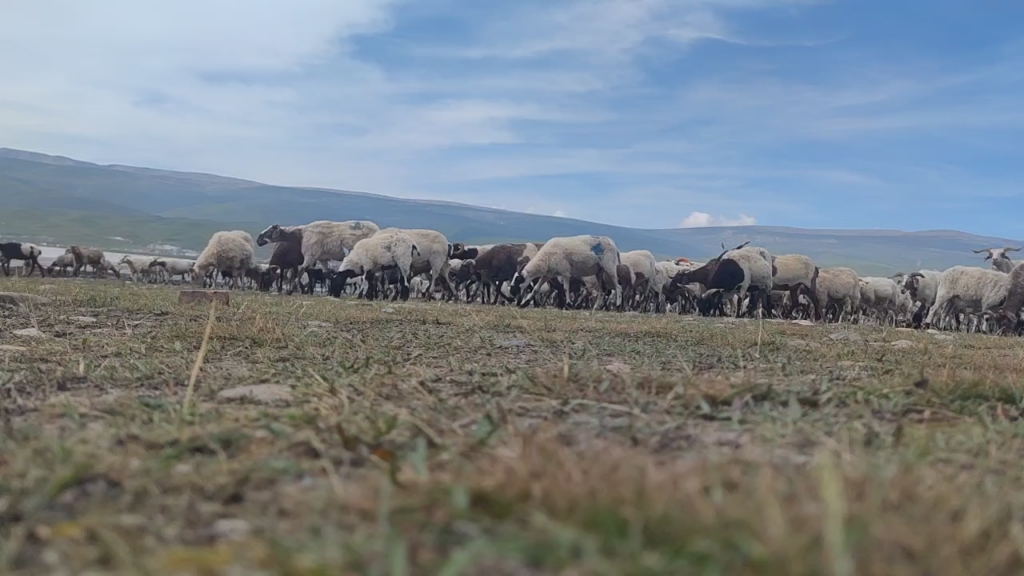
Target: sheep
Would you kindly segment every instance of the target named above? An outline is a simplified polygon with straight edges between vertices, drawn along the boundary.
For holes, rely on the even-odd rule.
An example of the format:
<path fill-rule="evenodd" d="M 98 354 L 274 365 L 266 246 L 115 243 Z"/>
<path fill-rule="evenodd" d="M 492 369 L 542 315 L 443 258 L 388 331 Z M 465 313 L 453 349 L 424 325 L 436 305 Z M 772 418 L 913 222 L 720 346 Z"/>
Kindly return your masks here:
<path fill-rule="evenodd" d="M 45 276 L 45 271 L 43 266 L 39 263 L 38 258 L 42 255 L 42 251 L 37 245 L 29 243 L 13 242 L 8 242 L 4 243 L 0 243 L 0 266 L 6 276 L 10 276 L 10 261 L 15 260 L 30 262 L 30 266 L 27 276 L 31 276 L 35 269 L 38 267 L 41 276 Z"/>
<path fill-rule="evenodd" d="M 997 319 L 1003 321 L 1005 331 L 1019 332 L 1023 326 L 1020 317 L 1020 312 L 1024 305 L 1024 262 L 1014 265 L 1009 274 L 1007 294 L 1003 303 L 996 313 Z"/>
<path fill-rule="evenodd" d="M 150 267 L 155 259 L 154 257 L 134 257 L 129 255 L 125 255 L 117 262 L 127 266 L 132 274 L 133 279 L 137 281 L 145 277 L 152 278 L 156 271 Z"/>
<path fill-rule="evenodd" d="M 1022 248 L 1007 247 L 1002 248 L 987 248 L 979 250 L 973 250 L 975 254 L 986 253 L 985 261 L 991 260 L 993 269 L 998 270 L 1005 273 L 1009 273 L 1012 269 L 1014 265 L 1011 259 L 1008 257 L 1007 252 L 1020 251 Z"/>
<path fill-rule="evenodd" d="M 290 281 L 298 279 L 300 275 L 300 270 L 304 260 L 301 246 L 301 242 L 277 242 L 269 262 L 269 267 L 275 270 L 276 285 L 278 293 L 282 292 L 285 279 Z"/>
<path fill-rule="evenodd" d="M 391 227 L 379 230 L 376 234 L 399 232 L 404 233 L 410 237 L 416 245 L 419 253 L 413 260 L 411 273 L 415 276 L 422 274 L 427 274 L 428 289 L 424 292 L 428 299 L 435 280 L 440 280 L 445 289 L 450 296 L 454 297 L 454 293 L 448 279 L 448 271 L 449 261 L 454 250 L 454 246 L 448 242 L 447 238 L 438 231 L 426 229 L 402 229 Z"/>
<path fill-rule="evenodd" d="M 74 266 L 74 258 L 72 254 L 66 253 L 58 256 L 53 260 L 47 268 L 47 272 L 51 275 L 55 275 L 56 270 L 59 268 L 62 276 L 67 274 L 67 269 Z"/>
<path fill-rule="evenodd" d="M 118 280 L 121 276 L 118 266 L 110 262 L 104 257 L 96 268 L 96 273 L 101 277 L 105 277 L 107 272 L 112 272 Z"/>
<path fill-rule="evenodd" d="M 814 319 L 823 321 L 828 304 L 836 304 L 838 308 L 837 321 L 841 321 L 844 313 L 854 315 L 859 311 L 860 303 L 860 296 L 859 277 L 854 270 L 844 267 L 819 269 L 816 292 L 815 296 L 819 303 L 819 309 Z"/>
<path fill-rule="evenodd" d="M 73 245 L 64 252 L 73 255 L 75 262 L 75 266 L 71 275 L 78 277 L 80 270 L 86 266 L 92 266 L 94 270 L 98 272 L 102 263 L 105 259 L 104 251 L 94 248 L 83 248 L 77 245 Z"/>
<path fill-rule="evenodd" d="M 449 260 L 449 281 L 456 295 L 464 286 L 467 302 L 469 298 L 469 283 L 473 276 L 471 267 L 464 267 L 466 260 L 453 258 Z"/>
<path fill-rule="evenodd" d="M 889 278 L 871 277 L 859 277 L 860 307 L 869 314 L 878 312 L 886 317 L 882 319 L 887 321 L 889 316 L 893 317 L 894 325 L 896 319 L 902 291 L 895 281 Z"/>
<path fill-rule="evenodd" d="M 317 268 L 307 268 L 306 272 L 308 282 L 304 288 L 302 288 L 302 293 L 313 295 L 317 287 L 321 288 L 322 292 L 328 289 L 329 285 L 329 277 L 333 271 Z"/>
<path fill-rule="evenodd" d="M 506 282 L 510 282 L 524 263 L 537 254 L 540 248 L 536 243 L 507 244 L 509 243 L 495 245 L 475 258 L 463 261 L 457 279 L 466 278 L 471 278 L 480 285 L 472 299 L 468 298 L 468 286 L 467 290 L 467 300 L 474 300 L 477 294 L 481 294 L 486 302 L 497 304 L 500 296 L 502 296 L 501 287 Z M 493 302 L 491 298 L 492 287 L 494 291 Z"/>
<path fill-rule="evenodd" d="M 231 287 L 234 288 L 240 285 L 245 271 L 251 265 L 254 255 L 254 241 L 248 232 L 238 230 L 220 231 L 213 234 L 206 247 L 196 260 L 194 267 L 195 273 L 199 278 L 203 278 L 211 271 L 227 272 L 231 274 Z"/>
<path fill-rule="evenodd" d="M 257 244 L 263 246 L 272 242 L 296 242 L 300 244 L 303 256 L 302 270 L 313 268 L 318 262 L 325 271 L 330 260 L 341 261 L 354 247 L 356 243 L 372 236 L 380 230 L 378 225 L 370 221 L 354 220 L 338 222 L 323 220 L 300 226 L 289 226 L 283 227 L 274 223 L 258 235 Z M 294 278 L 289 293 L 299 279 Z"/>
<path fill-rule="evenodd" d="M 677 297 L 677 293 L 670 292 L 669 288 L 673 278 L 679 273 L 690 269 L 688 264 L 682 265 L 674 261 L 660 261 L 656 263 L 655 276 L 652 282 L 652 290 L 654 294 L 655 302 L 655 312 L 661 312 L 663 304 L 676 302 Z"/>
<path fill-rule="evenodd" d="M 770 312 L 770 303 L 767 298 L 773 287 L 773 267 L 770 253 L 763 248 L 747 246 L 749 241 L 731 250 L 726 250 L 703 266 L 676 274 L 670 285 L 670 290 L 674 291 L 680 286 L 694 282 L 700 282 L 708 290 L 717 291 L 710 294 L 706 293 L 698 303 L 702 314 L 707 315 L 715 308 L 722 313 L 724 299 L 736 296 L 738 303 L 742 303 L 751 288 L 758 297 L 750 299 L 750 310 L 757 306 Z M 737 305 L 736 318 L 743 314 L 742 306 Z"/>
<path fill-rule="evenodd" d="M 400 290 L 395 295 L 396 299 L 400 294 L 403 301 L 408 299 L 412 262 L 420 253 L 414 241 L 408 234 L 396 230 L 385 234 L 375 235 L 359 240 L 344 258 L 337 274 L 343 282 L 352 277 L 374 274 L 393 267 L 398 269 Z"/>
<path fill-rule="evenodd" d="M 902 287 L 919 306 L 912 314 L 912 321 L 915 326 L 920 326 L 935 302 L 942 272 L 934 270 L 921 270 L 909 274 L 903 277 Z"/>
<path fill-rule="evenodd" d="M 923 325 L 930 327 L 934 325 L 935 321 L 950 311 L 958 329 L 960 325 L 959 315 L 961 311 L 972 311 L 978 314 L 994 310 L 1003 305 L 1009 290 L 1010 275 L 1001 271 L 965 266 L 955 266 L 946 270 L 941 274 L 935 301 Z"/>
<path fill-rule="evenodd" d="M 156 258 L 149 264 L 149 268 L 153 269 L 162 270 L 167 277 L 168 281 L 173 280 L 175 276 L 182 276 L 182 282 L 190 280 L 194 280 L 193 275 L 196 273 L 195 268 L 195 261 L 173 258 Z"/>
<path fill-rule="evenodd" d="M 782 255 L 773 255 L 772 262 L 775 269 L 773 276 L 773 289 L 786 291 L 790 292 L 790 302 L 792 306 L 797 306 L 800 292 L 807 294 L 810 301 L 814 308 L 815 317 L 820 316 L 820 307 L 816 297 L 816 286 L 819 269 L 809 257 L 798 254 L 784 254 Z"/>
<path fill-rule="evenodd" d="M 632 298 L 636 300 L 635 305 L 645 307 L 650 300 L 654 278 L 656 271 L 656 260 L 651 252 L 647 250 L 635 250 L 620 253 L 621 263 L 630 268 L 633 278 L 631 293 Z"/>
<path fill-rule="evenodd" d="M 614 294 L 616 308 L 621 302 L 621 293 L 618 283 L 617 266 L 621 263 L 619 250 L 611 239 L 605 236 L 587 235 L 580 235 L 569 237 L 558 237 L 548 240 L 538 251 L 513 277 L 511 294 L 516 297 L 524 284 L 532 284 L 531 294 L 519 305 L 526 306 L 537 294 L 537 288 L 552 278 L 559 279 L 564 286 L 570 279 L 582 279 L 588 276 L 596 276 L 604 293 L 604 299 L 607 303 L 609 292 Z"/>

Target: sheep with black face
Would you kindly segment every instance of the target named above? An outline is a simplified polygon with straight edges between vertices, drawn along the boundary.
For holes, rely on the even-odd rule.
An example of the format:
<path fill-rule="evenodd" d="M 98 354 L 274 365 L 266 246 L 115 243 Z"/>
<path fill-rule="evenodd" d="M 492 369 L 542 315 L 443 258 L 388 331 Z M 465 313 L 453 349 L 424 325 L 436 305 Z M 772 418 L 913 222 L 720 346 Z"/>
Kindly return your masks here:
<path fill-rule="evenodd" d="M 724 251 L 718 256 L 699 268 L 677 274 L 669 288 L 674 291 L 677 287 L 695 282 L 700 283 L 710 292 L 698 300 L 698 308 L 703 315 L 708 315 L 715 310 L 722 312 L 726 298 L 737 297 L 737 302 L 742 303 L 747 294 L 751 293 L 750 310 L 759 307 L 766 310 L 770 309 L 768 296 L 773 287 L 773 268 L 771 254 L 763 248 L 747 246 L 747 242 L 734 249 Z M 740 317 L 743 313 L 742 306 L 737 305 L 736 316 Z"/>

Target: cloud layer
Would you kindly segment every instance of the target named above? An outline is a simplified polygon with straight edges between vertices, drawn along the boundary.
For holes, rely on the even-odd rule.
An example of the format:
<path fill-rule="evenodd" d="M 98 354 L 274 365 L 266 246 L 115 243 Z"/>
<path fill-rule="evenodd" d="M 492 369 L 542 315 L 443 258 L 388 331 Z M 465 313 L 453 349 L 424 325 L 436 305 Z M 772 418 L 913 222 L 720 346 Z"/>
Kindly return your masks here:
<path fill-rule="evenodd" d="M 684 228 L 719 226 L 746 226 L 755 225 L 757 222 L 756 218 L 743 214 L 739 214 L 737 218 L 732 218 L 720 216 L 713 216 L 705 212 L 693 211 L 679 223 L 679 227 Z"/>
<path fill-rule="evenodd" d="M 286 4 L 224 0 L 218 3 L 41 0 L 5 6 L 0 29 L 0 145 L 106 162 L 214 172 L 277 183 L 345 188 L 411 197 L 439 198 L 649 228 L 672 228 L 695 205 L 683 225 L 744 222 L 817 227 L 956 228 L 1024 238 L 1024 222 L 990 217 L 1024 207 L 1019 185 L 1024 176 L 1024 114 L 1018 105 L 1024 93 L 1023 7 L 930 9 L 924 0 L 892 5 L 879 0 L 820 2 L 773 0 L 575 0 L 480 4 L 469 0 L 300 0 Z"/>

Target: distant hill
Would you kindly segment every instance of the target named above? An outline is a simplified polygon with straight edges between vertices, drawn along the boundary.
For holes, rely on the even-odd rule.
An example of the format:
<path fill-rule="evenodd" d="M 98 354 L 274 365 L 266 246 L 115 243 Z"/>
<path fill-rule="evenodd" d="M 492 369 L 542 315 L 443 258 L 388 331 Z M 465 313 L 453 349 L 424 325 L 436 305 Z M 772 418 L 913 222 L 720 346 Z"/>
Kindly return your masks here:
<path fill-rule="evenodd" d="M 383 226 L 436 228 L 453 240 L 474 243 L 533 240 L 579 234 L 609 235 L 622 250 L 649 249 L 659 257 L 684 256 L 700 260 L 718 253 L 722 243 L 729 247 L 748 240 L 775 253 L 805 253 L 823 266 L 847 265 L 866 275 L 924 268 L 944 268 L 958 264 L 983 265 L 971 250 L 988 246 L 1021 245 L 1020 241 L 942 230 L 914 232 L 891 230 L 817 230 L 767 226 L 717 227 L 680 229 L 633 229 L 570 219 L 513 212 L 450 202 L 403 199 L 363 192 L 269 185 L 237 178 L 118 165 L 103 165 L 27 151 L 0 148 L 0 236 L 60 244 L 83 243 L 123 251 L 151 244 L 167 244 L 200 251 L 213 231 L 225 229 L 246 229 L 255 234 L 270 224 L 301 224 L 316 220 L 370 219 Z"/>

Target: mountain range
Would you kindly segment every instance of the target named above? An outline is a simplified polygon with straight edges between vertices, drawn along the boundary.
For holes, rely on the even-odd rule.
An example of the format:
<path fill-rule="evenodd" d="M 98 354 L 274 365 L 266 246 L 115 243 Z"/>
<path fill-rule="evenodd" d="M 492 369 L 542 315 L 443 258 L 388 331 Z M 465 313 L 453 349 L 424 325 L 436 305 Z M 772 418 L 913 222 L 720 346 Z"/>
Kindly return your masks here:
<path fill-rule="evenodd" d="M 397 198 L 364 192 L 270 185 L 238 178 L 119 165 L 102 165 L 64 157 L 0 147 L 0 237 L 57 245 L 80 243 L 123 252 L 149 252 L 172 246 L 195 251 L 201 250 L 213 231 L 244 228 L 255 235 L 270 224 L 302 224 L 317 220 L 371 219 L 382 227 L 429 228 L 443 232 L 452 242 L 485 243 L 508 241 L 542 241 L 555 236 L 594 234 L 610 236 L 622 250 L 647 249 L 660 258 L 683 256 L 700 261 L 718 253 L 722 244 L 732 246 L 748 240 L 777 254 L 802 252 L 822 266 L 850 266 L 863 275 L 884 275 L 923 268 L 943 269 L 956 264 L 984 265 L 972 249 L 1023 244 L 1019 241 L 948 230 L 925 231 L 806 229 L 770 226 L 743 226 L 665 229 L 636 229 L 558 217 L 522 213 L 442 201 Z M 264 247 L 259 254 L 266 258 L 270 250 Z"/>

